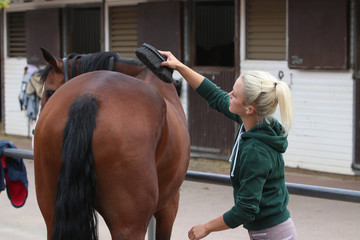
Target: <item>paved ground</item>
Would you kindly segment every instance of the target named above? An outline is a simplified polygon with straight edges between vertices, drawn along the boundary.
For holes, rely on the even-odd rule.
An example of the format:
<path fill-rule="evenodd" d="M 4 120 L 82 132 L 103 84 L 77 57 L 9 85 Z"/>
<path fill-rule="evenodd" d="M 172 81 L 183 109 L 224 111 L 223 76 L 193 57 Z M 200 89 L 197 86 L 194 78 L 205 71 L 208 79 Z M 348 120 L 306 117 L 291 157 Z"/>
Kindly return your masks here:
<path fill-rule="evenodd" d="M 324 239 L 339 240 L 355 240 L 360 239 L 359 225 L 360 215 L 360 204 L 290 195 L 290 201 L 289 208 L 297 228 L 299 239 L 312 240 Z M 205 222 L 220 215 L 232 207 L 232 188 L 228 186 L 189 181 L 185 181 L 181 188 L 181 196 L 180 207 L 173 231 L 172 239 L 179 240 L 187 239 L 187 232 L 193 225 Z M 5 192 L 0 192 L 0 240 L 33 240 L 46 239 L 46 228 L 36 202 L 34 183 L 33 160 L 25 160 L 29 182 L 29 195 L 26 203 L 22 208 L 16 209 L 12 207 Z M 308 184 L 360 190 L 360 179 L 356 177 L 339 176 L 335 175 L 314 173 L 287 169 L 287 182 L 294 182 Z M 239 228 L 211 234 L 205 239 L 213 240 L 234 239 L 248 239 L 246 230 L 239 226 Z M 30 149 L 31 140 L 20 138 L 9 139 L 20 149 Z M 106 226 L 100 217 L 100 239 L 110 239 Z M 221 166 L 217 166 L 218 172 L 227 171 L 222 163 Z M 198 162 L 191 165 L 192 170 L 199 170 Z M 218 162 L 211 162 L 212 167 L 216 166 Z"/>

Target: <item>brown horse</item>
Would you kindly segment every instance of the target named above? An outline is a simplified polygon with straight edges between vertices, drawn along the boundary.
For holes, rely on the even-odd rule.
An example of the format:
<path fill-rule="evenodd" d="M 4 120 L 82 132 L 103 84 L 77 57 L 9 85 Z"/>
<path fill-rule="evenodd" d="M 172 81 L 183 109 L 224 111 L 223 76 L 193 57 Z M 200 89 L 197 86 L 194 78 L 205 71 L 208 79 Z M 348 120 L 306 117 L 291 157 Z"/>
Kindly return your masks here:
<path fill-rule="evenodd" d="M 109 229 L 113 239 L 144 239 L 150 219 L 154 215 L 156 219 L 156 239 L 170 239 L 173 223 L 177 213 L 179 198 L 179 189 L 185 177 L 190 153 L 190 141 L 186 123 L 185 115 L 173 84 L 163 82 L 137 60 L 125 61 L 113 64 L 113 69 L 124 73 L 100 70 L 79 75 L 64 84 L 63 62 L 43 51 L 44 57 L 49 65 L 44 74 L 44 95 L 42 99 L 42 109 L 35 129 L 34 146 L 35 181 L 38 204 L 46 223 L 48 239 L 97 239 L 97 223 L 95 210 L 103 217 Z"/>

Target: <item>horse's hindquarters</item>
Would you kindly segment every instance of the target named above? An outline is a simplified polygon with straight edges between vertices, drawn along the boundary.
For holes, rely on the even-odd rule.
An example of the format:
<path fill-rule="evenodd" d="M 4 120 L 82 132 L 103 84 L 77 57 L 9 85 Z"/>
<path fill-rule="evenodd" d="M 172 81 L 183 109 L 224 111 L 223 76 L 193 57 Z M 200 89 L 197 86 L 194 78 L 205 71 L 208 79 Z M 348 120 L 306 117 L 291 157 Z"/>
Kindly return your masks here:
<path fill-rule="evenodd" d="M 52 232 L 53 213 L 57 182 L 57 178 L 60 171 L 63 131 L 70 106 L 76 98 L 84 93 L 97 99 L 98 105 L 98 112 L 96 116 L 96 126 L 93 133 L 92 148 L 97 179 L 96 207 L 108 225 L 114 238 L 137 239 L 132 237 L 145 234 L 147 225 L 155 210 L 159 195 L 157 173 L 155 161 L 155 150 L 162 132 L 165 116 L 165 102 L 159 94 L 142 82 L 121 74 L 103 71 L 99 71 L 79 76 L 61 87 L 50 99 L 41 113 L 35 134 L 35 172 L 38 203 L 48 227 L 48 233 Z"/>

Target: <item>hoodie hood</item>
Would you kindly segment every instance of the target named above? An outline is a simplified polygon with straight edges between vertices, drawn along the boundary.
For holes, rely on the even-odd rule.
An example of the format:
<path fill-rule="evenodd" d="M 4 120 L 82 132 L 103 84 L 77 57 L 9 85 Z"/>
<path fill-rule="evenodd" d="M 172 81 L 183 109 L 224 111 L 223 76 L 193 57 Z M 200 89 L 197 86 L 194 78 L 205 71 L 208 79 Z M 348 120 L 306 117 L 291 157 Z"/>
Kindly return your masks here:
<path fill-rule="evenodd" d="M 282 126 L 277 120 L 273 119 L 271 119 L 268 123 L 266 120 L 247 131 L 242 134 L 242 139 L 245 140 L 252 138 L 262 142 L 266 144 L 275 150 L 279 152 L 284 153 L 286 150 L 288 145 L 287 136 L 284 131 Z"/>

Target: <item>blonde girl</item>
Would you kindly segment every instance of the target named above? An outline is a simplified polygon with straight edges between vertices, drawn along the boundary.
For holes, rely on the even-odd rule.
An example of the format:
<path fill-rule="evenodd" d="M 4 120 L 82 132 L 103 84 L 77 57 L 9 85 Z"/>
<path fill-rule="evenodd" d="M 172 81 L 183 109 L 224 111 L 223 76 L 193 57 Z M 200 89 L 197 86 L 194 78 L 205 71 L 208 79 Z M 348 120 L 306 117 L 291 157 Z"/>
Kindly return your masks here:
<path fill-rule="evenodd" d="M 222 215 L 204 224 L 200 224 L 191 228 L 188 233 L 189 239 L 194 240 L 202 239 L 212 232 L 233 228 L 243 225 L 249 232 L 249 238 L 253 240 L 297 240 L 296 230 L 287 208 L 289 196 L 285 183 L 283 154 L 288 146 L 287 137 L 292 124 L 293 115 L 291 95 L 290 90 L 284 82 L 279 81 L 269 73 L 262 71 L 252 71 L 244 73 L 237 79 L 230 93 L 226 93 L 208 79 L 188 67 L 179 61 L 169 52 L 159 51 L 168 59 L 161 64 L 178 71 L 195 91 L 207 101 L 210 107 L 217 110 L 240 125 L 240 129 L 236 137 L 230 159 L 231 163 L 230 170 L 230 176 L 233 188 L 234 206 Z M 272 116 L 276 110 L 279 104 L 282 123 L 279 122 Z"/>

